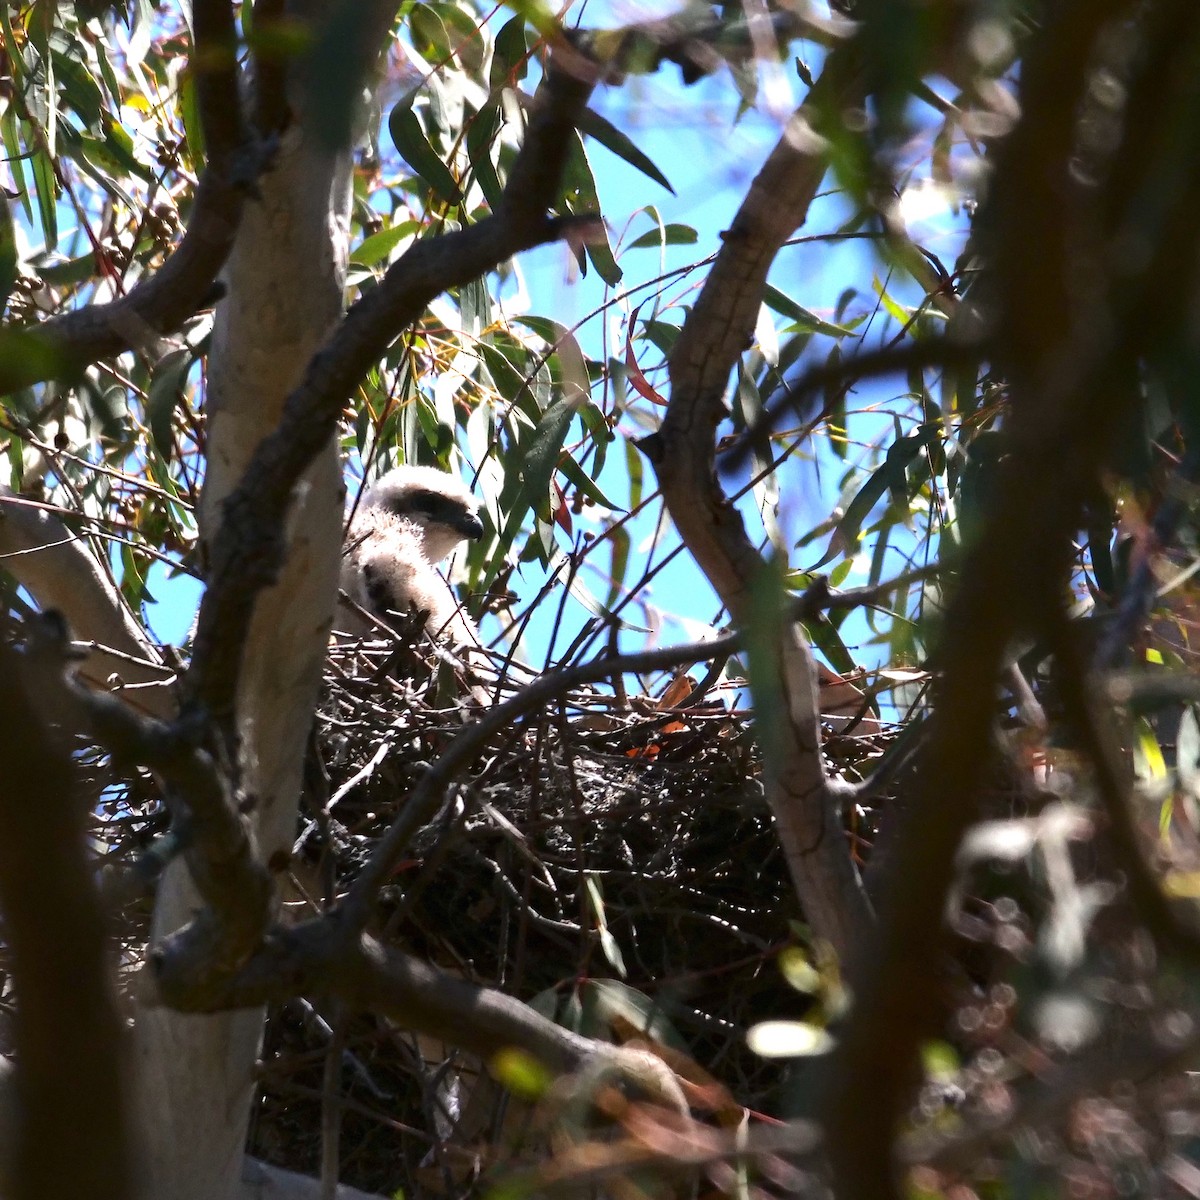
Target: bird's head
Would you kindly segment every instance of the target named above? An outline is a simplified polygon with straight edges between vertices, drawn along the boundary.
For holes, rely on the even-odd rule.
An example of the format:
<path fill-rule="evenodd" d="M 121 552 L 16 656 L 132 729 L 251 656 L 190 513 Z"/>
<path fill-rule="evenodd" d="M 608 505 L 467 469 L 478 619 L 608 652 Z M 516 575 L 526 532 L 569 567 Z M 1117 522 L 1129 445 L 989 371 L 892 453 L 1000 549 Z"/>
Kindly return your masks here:
<path fill-rule="evenodd" d="M 365 494 L 362 503 L 364 509 L 379 508 L 402 520 L 419 532 L 428 561 L 436 562 L 447 556 L 465 539 L 477 540 L 485 532 L 479 516 L 480 501 L 457 477 L 435 468 L 416 466 L 400 466 L 380 477 Z"/>

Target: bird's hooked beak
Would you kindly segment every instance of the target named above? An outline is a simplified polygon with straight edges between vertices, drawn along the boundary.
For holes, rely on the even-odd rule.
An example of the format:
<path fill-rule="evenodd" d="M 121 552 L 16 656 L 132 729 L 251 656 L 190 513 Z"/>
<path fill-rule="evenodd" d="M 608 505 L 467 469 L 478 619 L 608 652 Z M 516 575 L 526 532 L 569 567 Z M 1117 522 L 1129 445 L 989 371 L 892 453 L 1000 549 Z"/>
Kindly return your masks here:
<path fill-rule="evenodd" d="M 483 536 L 484 528 L 482 521 L 475 513 L 465 512 L 456 521 L 453 526 L 457 531 L 470 540 L 477 540 Z"/>

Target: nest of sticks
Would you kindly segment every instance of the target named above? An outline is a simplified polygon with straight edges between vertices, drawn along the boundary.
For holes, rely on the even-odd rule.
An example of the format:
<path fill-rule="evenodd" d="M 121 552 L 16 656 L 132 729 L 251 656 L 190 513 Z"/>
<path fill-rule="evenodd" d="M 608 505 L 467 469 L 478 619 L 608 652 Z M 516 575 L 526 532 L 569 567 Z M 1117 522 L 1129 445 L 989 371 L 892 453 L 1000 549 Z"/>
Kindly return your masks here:
<path fill-rule="evenodd" d="M 583 1033 L 614 1038 L 643 1031 L 696 1061 L 745 1106 L 778 1108 L 786 1071 L 748 1051 L 744 1032 L 758 1020 L 802 1015 L 807 1000 L 788 986 L 776 963 L 780 949 L 796 943 L 802 919 L 763 796 L 756 748 L 738 686 L 701 699 L 665 675 L 631 698 L 607 688 L 570 691 L 494 738 L 418 836 L 381 898 L 374 934 L 475 982 L 500 988 Z M 463 1192 L 465 1173 L 485 1173 L 513 1143 L 503 1095 L 493 1088 L 485 1112 L 459 1078 L 452 1053 L 441 1059 L 412 1034 L 371 1016 L 354 1016 L 344 1025 L 302 1001 L 270 1014 L 252 1151 L 295 1170 L 314 1171 L 320 1156 L 322 1098 L 330 1093 L 325 1061 L 334 1038 L 344 1054 L 339 1080 L 343 1180 L 372 1191 Z M 464 679 L 446 659 L 411 637 L 389 645 L 338 647 L 331 654 L 309 762 L 309 779 L 294 858 L 295 905 L 311 914 L 337 898 L 406 803 L 416 782 L 474 716 L 457 701 Z M 892 735 L 842 736 L 830 732 L 827 753 L 850 778 L 861 778 Z M 501 699 L 517 689 L 504 677 L 487 685 Z"/>

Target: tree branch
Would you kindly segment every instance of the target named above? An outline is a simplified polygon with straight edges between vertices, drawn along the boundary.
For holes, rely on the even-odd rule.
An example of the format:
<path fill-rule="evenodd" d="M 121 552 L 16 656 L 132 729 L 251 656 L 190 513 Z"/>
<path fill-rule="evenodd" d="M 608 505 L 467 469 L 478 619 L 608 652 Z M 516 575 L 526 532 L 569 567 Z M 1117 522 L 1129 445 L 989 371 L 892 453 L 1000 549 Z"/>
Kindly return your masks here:
<path fill-rule="evenodd" d="M 121 1051 L 124 1041 L 105 950 L 105 929 L 88 848 L 84 809 L 76 795 L 69 749 L 49 732 L 46 717 L 57 718 L 21 655 L 0 639 L 0 669 L 6 684 L 0 691 L 0 821 L 0 898 L 18 998 L 15 1020 L 19 1118 L 13 1194 L 22 1196 L 85 1195 L 122 1200 L 129 1195 L 131 1168 L 127 1098 Z"/>
<path fill-rule="evenodd" d="M 826 172 L 828 145 L 815 131 L 829 105 L 839 108 L 863 95 L 858 46 L 852 43 L 831 51 L 820 79 L 757 176 L 729 230 L 723 234 L 724 244 L 670 358 L 671 398 L 660 432 L 643 443 L 655 467 L 666 505 L 683 540 L 738 625 L 748 625 L 757 589 L 768 584 L 769 567 L 748 537 L 740 517 L 719 486 L 715 472 L 715 428 L 725 414 L 724 394 L 731 370 L 751 340 L 768 271 L 782 245 L 803 220 Z M 840 804 L 827 780 L 821 758 L 816 663 L 803 636 L 781 622 L 773 631 L 758 631 L 776 650 L 777 678 L 759 683 L 776 687 L 781 698 L 777 744 L 767 767 L 766 789 L 801 906 L 815 931 L 847 958 L 870 920 L 869 907 L 842 835 Z"/>
<path fill-rule="evenodd" d="M 43 610 L 55 609 L 61 612 L 74 633 L 83 641 L 96 643 L 96 651 L 79 666 L 79 675 L 97 688 L 108 688 L 114 675 L 120 684 L 155 685 L 124 692 L 124 698 L 144 712 L 164 716 L 175 708 L 170 686 L 175 673 L 161 664 L 157 651 L 84 541 L 47 507 L 13 494 L 9 489 L 0 486 L 0 568 L 6 569 L 30 592 Z"/>
<path fill-rule="evenodd" d="M 192 971 L 224 978 L 243 964 L 259 943 L 270 919 L 274 885 L 268 871 L 259 861 L 247 819 L 239 813 L 228 791 L 228 776 L 204 749 L 195 746 L 185 722 L 164 722 L 137 714 L 119 699 L 74 685 L 64 674 L 67 645 L 64 628 L 47 615 L 28 626 L 29 660 L 40 667 L 42 691 L 53 700 L 56 716 L 70 727 L 85 730 L 113 754 L 114 762 L 147 766 L 159 776 L 191 876 L 205 905 L 188 924 L 165 941 L 175 948 L 175 960 L 192 964 Z"/>
<path fill-rule="evenodd" d="M 1078 0 L 1061 7 L 1022 66 L 1022 120 L 1002 149 L 982 225 L 992 237 L 995 358 L 1009 375 L 1012 396 L 1008 459 L 1003 463 L 983 535 L 965 561 L 961 586 L 950 604 L 937 654 L 944 665 L 926 755 L 913 792 L 918 798 L 898 834 L 873 946 L 857 972 L 855 1008 L 834 1062 L 835 1086 L 827 1107 L 828 1146 L 840 1200 L 886 1200 L 901 1193 L 892 1146 L 917 1077 L 917 1047 L 941 1027 L 941 984 L 934 966 L 946 948 L 944 913 L 958 846 L 976 811 L 992 742 L 992 692 L 1009 645 L 1016 633 L 1045 629 L 1049 604 L 1060 605 L 1086 492 L 1113 445 L 1130 396 L 1121 386 L 1128 361 L 1162 336 L 1157 304 L 1186 305 L 1191 276 L 1166 286 L 1152 263 L 1134 279 L 1119 270 L 1106 275 L 1114 233 L 1099 221 L 1101 194 L 1076 167 L 1079 108 L 1094 69 L 1097 38 L 1132 7 L 1121 0 Z M 1119 152 L 1094 170 L 1132 184 Z M 1171 190 L 1182 220 L 1194 216 L 1195 196 Z M 1145 77 L 1166 88 L 1177 67 L 1164 63 Z M 1126 136 L 1139 144 L 1145 131 L 1127 123 Z M 1093 271 L 1089 289 L 1076 286 L 1081 270 Z M 1176 32 L 1163 46 L 1187 44 Z M 1194 8 L 1172 4 L 1175 16 Z"/>
<path fill-rule="evenodd" d="M 0 396 L 49 378 L 74 379 L 90 363 L 150 344 L 180 326 L 211 298 L 213 284 L 233 244 L 244 199 L 266 160 L 261 149 L 252 146 L 242 120 L 235 57 L 236 38 L 229 0 L 196 0 L 192 11 L 195 34 L 192 59 L 206 143 L 207 166 L 201 178 L 184 238 L 160 269 L 137 284 L 126 296 L 106 304 L 91 304 L 31 326 L 0 329 Z"/>
<path fill-rule="evenodd" d="M 173 973 L 173 964 L 163 963 L 142 981 L 142 1002 L 167 1004 L 181 1012 L 210 1013 L 286 1000 L 302 994 L 335 996 L 354 1009 L 384 1014 L 405 1028 L 443 1040 L 488 1062 L 503 1047 L 517 1047 L 558 1073 L 572 1070 L 597 1051 L 597 1043 L 551 1022 L 517 999 L 450 974 L 356 932 L 332 916 L 323 916 L 293 927 L 275 926 L 252 958 L 234 975 L 218 980 L 185 979 Z"/>

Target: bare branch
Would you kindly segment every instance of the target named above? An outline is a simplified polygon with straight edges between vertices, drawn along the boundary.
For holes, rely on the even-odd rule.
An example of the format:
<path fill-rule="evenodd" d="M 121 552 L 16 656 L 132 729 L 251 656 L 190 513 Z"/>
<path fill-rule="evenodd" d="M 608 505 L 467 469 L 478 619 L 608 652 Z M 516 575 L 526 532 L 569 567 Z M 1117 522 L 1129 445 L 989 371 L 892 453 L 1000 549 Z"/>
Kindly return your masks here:
<path fill-rule="evenodd" d="M 597 1050 L 597 1044 L 546 1019 L 517 999 L 449 974 L 411 956 L 385 946 L 366 935 L 358 936 L 335 916 L 325 916 L 291 928 L 275 927 L 251 960 L 231 978 L 195 982 L 175 977 L 172 962 L 163 961 L 150 979 L 143 976 L 146 1003 L 165 1003 L 183 1012 L 214 1012 L 285 1000 L 300 994 L 336 996 L 354 1009 L 371 1011 L 390 1017 L 406 1028 L 436 1037 L 488 1061 L 503 1046 L 519 1047 L 556 1072 L 572 1070 Z"/>
<path fill-rule="evenodd" d="M 190 874 L 205 905 L 190 923 L 170 938 L 177 960 L 192 962 L 196 971 L 225 976 L 240 966 L 257 946 L 268 924 L 273 891 L 270 875 L 259 861 L 248 821 L 238 811 L 228 791 L 227 775 L 204 750 L 194 745 L 185 722 L 168 723 L 137 714 L 121 700 L 76 686 L 65 677 L 65 630 L 49 617 L 28 627 L 29 657 L 40 665 L 42 691 L 53 700 L 56 716 L 70 727 L 85 729 L 113 754 L 115 762 L 147 765 L 161 778 Z"/>
<path fill-rule="evenodd" d="M 814 130 L 826 105 L 841 105 L 862 94 L 857 47 L 853 44 L 832 51 L 821 78 L 759 173 L 732 224 L 709 277 L 670 357 L 671 399 L 661 430 L 643 443 L 656 468 L 666 504 L 685 544 L 738 624 L 748 623 L 756 584 L 766 582 L 768 566 L 748 538 L 740 517 L 716 482 L 714 429 L 725 414 L 723 398 L 730 372 L 751 339 L 769 269 L 779 249 L 804 219 L 827 168 L 827 144 Z M 843 839 L 839 800 L 828 784 L 821 757 L 816 665 L 807 643 L 797 630 L 781 625 L 769 635 L 778 646 L 779 674 L 771 683 L 780 692 L 782 733 L 775 761 L 768 763 L 767 792 L 800 901 L 816 932 L 846 957 L 869 922 L 869 907 Z"/>
<path fill-rule="evenodd" d="M 114 675 L 119 684 L 153 684 L 124 694 L 126 699 L 142 711 L 164 716 L 175 707 L 169 686 L 175 674 L 160 663 L 157 651 L 84 541 L 47 507 L 18 496 L 0 486 L 0 568 L 7 570 L 32 594 L 41 608 L 60 611 L 73 631 L 81 640 L 97 644 L 97 650 L 80 665 L 78 674 L 96 687 L 108 688 Z"/>
<path fill-rule="evenodd" d="M 1158 338 L 1157 304 L 1186 305 L 1190 278 L 1167 285 L 1149 253 L 1136 281 L 1121 270 L 1105 276 L 1111 233 L 1102 226 L 1098 193 L 1076 168 L 1078 106 L 1094 67 L 1093 50 L 1106 25 L 1131 9 L 1120 0 L 1063 5 L 1022 68 L 1022 121 L 1004 146 L 982 224 L 991 232 L 996 284 L 996 355 L 1011 379 L 1013 415 L 1008 431 L 1010 456 L 1002 468 L 984 534 L 964 563 L 962 583 L 948 611 L 938 654 L 944 664 L 927 752 L 913 793 L 918 797 L 898 835 L 872 952 L 860 959 L 854 1012 L 835 1060 L 837 1085 L 828 1108 L 828 1144 L 840 1198 L 884 1200 L 902 1193 L 891 1148 L 917 1076 L 917 1048 L 940 1027 L 941 983 L 932 967 L 945 947 L 944 913 L 957 847 L 975 814 L 992 741 L 992 689 L 1017 631 L 1044 631 L 1061 599 L 1085 496 L 1128 414 L 1127 363 Z M 1124 185 L 1142 186 L 1138 171 L 1120 159 L 1127 150 L 1137 159 L 1145 148 L 1141 125 L 1126 122 L 1127 145 L 1102 166 Z M 1160 28 L 1163 63 L 1145 75 L 1153 91 L 1170 86 L 1172 54 L 1193 40 Z M 1169 194 L 1182 222 L 1194 218 L 1195 192 L 1174 185 Z M 1178 244 L 1157 226 L 1146 244 L 1169 256 Z M 1164 23 L 1195 23 L 1194 8 L 1174 5 Z M 1085 262 L 1096 278 L 1087 290 L 1074 285 Z"/>

